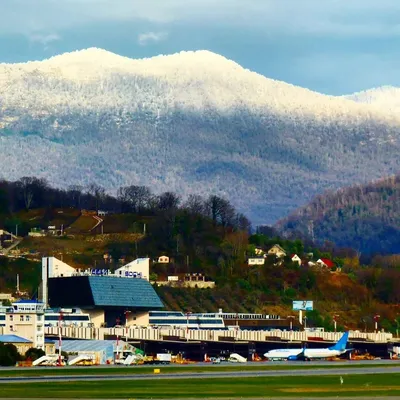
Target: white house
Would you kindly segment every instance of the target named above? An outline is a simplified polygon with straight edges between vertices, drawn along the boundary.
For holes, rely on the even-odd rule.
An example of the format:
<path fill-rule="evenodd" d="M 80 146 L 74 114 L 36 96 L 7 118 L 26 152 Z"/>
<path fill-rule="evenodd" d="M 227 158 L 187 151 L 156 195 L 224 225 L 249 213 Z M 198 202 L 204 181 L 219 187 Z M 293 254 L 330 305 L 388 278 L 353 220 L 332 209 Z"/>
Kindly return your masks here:
<path fill-rule="evenodd" d="M 276 244 L 268 250 L 268 255 L 274 255 L 279 258 L 282 258 L 286 256 L 286 252 L 280 245 Z"/>
<path fill-rule="evenodd" d="M 263 258 L 250 258 L 248 259 L 248 263 L 249 267 L 251 265 L 264 265 L 265 263 L 265 259 Z"/>
<path fill-rule="evenodd" d="M 302 263 L 302 261 L 300 257 L 296 254 L 292 254 L 291 257 L 292 262 L 294 262 L 298 263 L 299 267 Z"/>
<path fill-rule="evenodd" d="M 263 256 L 265 253 L 263 249 L 259 248 L 256 247 L 255 250 L 255 255 L 258 256 Z"/>

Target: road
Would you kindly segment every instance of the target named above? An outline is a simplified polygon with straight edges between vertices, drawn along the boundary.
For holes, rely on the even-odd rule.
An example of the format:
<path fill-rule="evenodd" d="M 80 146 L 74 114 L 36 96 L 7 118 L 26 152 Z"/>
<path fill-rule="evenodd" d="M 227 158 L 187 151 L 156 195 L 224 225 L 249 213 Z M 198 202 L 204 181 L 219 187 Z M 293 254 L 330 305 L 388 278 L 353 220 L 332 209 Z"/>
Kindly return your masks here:
<path fill-rule="evenodd" d="M 366 369 L 362 368 L 341 368 L 339 365 L 337 368 L 323 369 L 281 370 L 248 371 L 244 370 L 217 372 L 198 372 L 166 373 L 158 375 L 154 374 L 110 375 L 103 374 L 99 371 L 99 375 L 68 375 L 66 371 L 66 375 L 52 376 L 48 375 L 27 377 L 21 376 L 0 378 L 0 384 L 11 383 L 56 382 L 114 380 L 131 380 L 178 379 L 192 379 L 250 377 L 269 377 L 292 376 L 315 376 L 328 375 L 371 374 L 400 373 L 400 365 L 388 367 L 381 367 L 377 366 Z"/>

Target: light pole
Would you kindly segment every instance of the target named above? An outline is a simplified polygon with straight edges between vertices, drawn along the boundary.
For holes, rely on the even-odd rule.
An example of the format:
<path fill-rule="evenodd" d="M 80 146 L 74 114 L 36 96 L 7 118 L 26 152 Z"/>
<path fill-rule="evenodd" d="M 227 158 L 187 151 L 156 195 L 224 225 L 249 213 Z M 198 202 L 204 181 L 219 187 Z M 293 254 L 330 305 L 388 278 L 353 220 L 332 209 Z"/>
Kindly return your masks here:
<path fill-rule="evenodd" d="M 308 329 L 307 328 L 307 316 L 304 316 L 303 321 L 304 319 L 304 330 Z"/>
<path fill-rule="evenodd" d="M 337 320 L 339 316 L 340 315 L 336 314 L 333 316 L 334 326 L 334 331 L 336 334 L 337 330 Z"/>
<path fill-rule="evenodd" d="M 119 360 L 119 338 L 118 331 L 116 331 L 117 335 L 116 336 L 116 360 Z M 117 325 L 116 329 L 118 329 L 118 327 L 120 324 L 120 319 L 118 316 L 116 319 L 116 327 Z"/>
<path fill-rule="evenodd" d="M 128 310 L 127 309 L 124 313 L 125 317 L 125 329 L 126 339 L 126 343 L 128 340 L 128 314 L 132 312 Z"/>
<path fill-rule="evenodd" d="M 290 325 L 290 331 L 293 331 L 293 321 L 295 318 L 295 316 L 291 315 L 287 317 L 289 319 Z"/>
<path fill-rule="evenodd" d="M 378 323 L 380 316 L 381 315 L 376 314 L 374 315 L 375 327 L 375 333 L 377 333 L 378 329 Z"/>
<path fill-rule="evenodd" d="M 189 317 L 191 314 L 191 312 L 186 312 L 187 323 L 186 334 L 186 338 L 188 342 L 189 339 Z"/>

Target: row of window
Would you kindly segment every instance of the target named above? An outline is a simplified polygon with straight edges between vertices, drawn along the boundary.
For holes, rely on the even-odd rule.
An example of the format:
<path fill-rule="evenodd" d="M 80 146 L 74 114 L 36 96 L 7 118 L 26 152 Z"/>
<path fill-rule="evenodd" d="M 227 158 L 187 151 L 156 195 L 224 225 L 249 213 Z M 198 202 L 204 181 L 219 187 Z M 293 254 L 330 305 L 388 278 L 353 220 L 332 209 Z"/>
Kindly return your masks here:
<path fill-rule="evenodd" d="M 62 318 L 63 321 L 90 321 L 90 319 L 88 315 L 63 315 Z M 55 321 L 59 320 L 59 315 L 45 315 L 45 321 Z"/>
<path fill-rule="evenodd" d="M 21 314 L 19 319 L 22 323 L 24 321 L 29 322 L 31 320 L 31 316 L 27 315 L 26 316 L 22 315 Z M 14 321 L 14 315 L 9 315 L 9 319 L 10 321 Z"/>
<path fill-rule="evenodd" d="M 194 319 L 189 319 L 189 321 L 185 320 L 186 319 L 164 319 L 150 318 L 150 323 L 156 325 L 183 325 L 187 324 L 188 321 L 190 325 L 196 325 L 200 324 L 201 325 L 208 324 L 215 325 L 219 325 L 223 326 L 224 324 L 222 319 L 200 319 L 192 320 Z"/>

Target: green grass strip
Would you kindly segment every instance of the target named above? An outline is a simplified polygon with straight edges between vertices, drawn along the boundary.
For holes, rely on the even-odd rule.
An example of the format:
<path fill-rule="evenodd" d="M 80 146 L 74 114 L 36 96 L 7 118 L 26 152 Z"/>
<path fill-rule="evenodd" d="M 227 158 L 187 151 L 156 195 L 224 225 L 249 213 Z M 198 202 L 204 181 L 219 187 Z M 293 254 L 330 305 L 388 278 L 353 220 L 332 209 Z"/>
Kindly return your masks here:
<path fill-rule="evenodd" d="M 345 375 L 341 384 L 339 376 L 265 377 L 243 378 L 208 378 L 200 380 L 185 379 L 124 381 L 104 381 L 33 383 L 22 383 L 2 384 L 0 390 L 0 396 L 4 398 L 77 398 L 136 399 L 221 398 L 254 398 L 291 397 L 295 398 L 304 397 L 380 397 L 400 395 L 400 374 L 392 374 L 368 375 Z"/>

